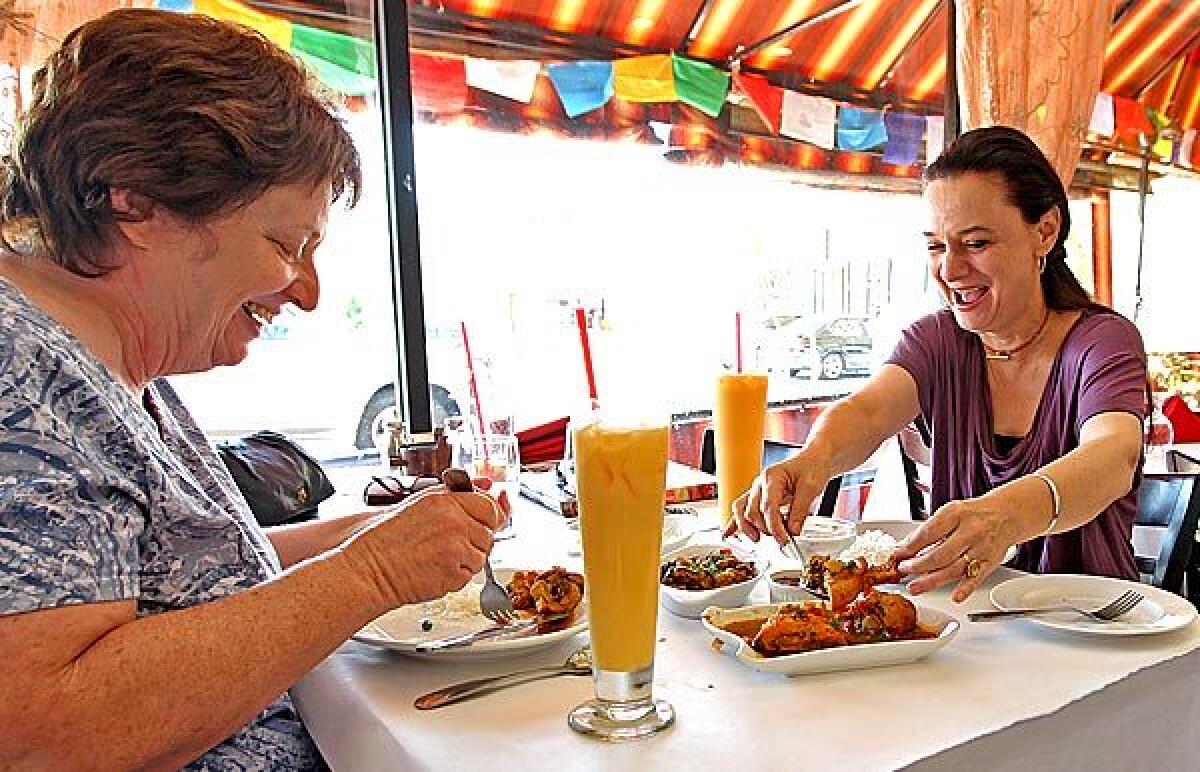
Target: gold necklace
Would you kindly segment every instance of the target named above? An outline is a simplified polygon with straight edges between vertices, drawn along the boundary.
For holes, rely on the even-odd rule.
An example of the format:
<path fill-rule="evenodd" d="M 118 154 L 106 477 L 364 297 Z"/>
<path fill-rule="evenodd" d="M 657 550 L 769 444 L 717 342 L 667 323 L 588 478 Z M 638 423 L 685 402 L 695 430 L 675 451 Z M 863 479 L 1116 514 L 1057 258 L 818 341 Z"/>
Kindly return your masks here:
<path fill-rule="evenodd" d="M 1041 337 L 1047 326 L 1050 315 L 1050 309 L 1047 307 L 1042 321 L 1036 332 L 1025 342 L 1011 349 L 1005 350 L 1001 350 L 993 349 L 985 343 L 981 342 L 985 350 L 985 358 L 988 360 L 999 361 L 1007 361 L 1012 360 L 1013 356 L 1024 350 L 1033 344 Z"/>

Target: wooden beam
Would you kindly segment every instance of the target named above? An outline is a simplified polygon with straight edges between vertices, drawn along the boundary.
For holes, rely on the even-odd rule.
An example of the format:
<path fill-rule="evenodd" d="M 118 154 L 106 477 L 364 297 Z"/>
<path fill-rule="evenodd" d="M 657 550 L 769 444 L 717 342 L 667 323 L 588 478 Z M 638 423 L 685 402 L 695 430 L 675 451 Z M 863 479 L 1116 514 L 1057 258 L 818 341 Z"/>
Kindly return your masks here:
<path fill-rule="evenodd" d="M 1097 302 L 1111 307 L 1113 303 L 1111 209 L 1109 190 L 1097 190 L 1091 194 L 1092 220 L 1092 269 L 1094 290 L 1092 295 Z"/>

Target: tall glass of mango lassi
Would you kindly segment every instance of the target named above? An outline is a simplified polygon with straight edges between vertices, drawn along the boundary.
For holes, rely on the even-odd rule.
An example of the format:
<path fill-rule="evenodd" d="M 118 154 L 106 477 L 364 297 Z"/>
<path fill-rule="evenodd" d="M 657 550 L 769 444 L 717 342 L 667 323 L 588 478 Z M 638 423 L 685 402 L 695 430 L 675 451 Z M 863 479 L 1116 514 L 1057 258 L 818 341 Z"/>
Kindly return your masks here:
<path fill-rule="evenodd" d="M 668 429 L 665 425 L 626 427 L 593 422 L 574 431 L 576 473 L 596 698 L 577 707 L 569 714 L 569 725 L 577 731 L 611 740 L 636 739 L 662 730 L 674 721 L 674 710 L 668 703 L 652 698 L 652 688 L 659 586 L 659 570 L 668 446 Z"/>
<path fill-rule="evenodd" d="M 722 374 L 717 381 L 714 414 L 714 438 L 718 501 L 718 511 L 723 524 L 728 523 L 732 516 L 732 502 L 748 490 L 762 467 L 762 463 L 768 380 L 765 374 Z"/>

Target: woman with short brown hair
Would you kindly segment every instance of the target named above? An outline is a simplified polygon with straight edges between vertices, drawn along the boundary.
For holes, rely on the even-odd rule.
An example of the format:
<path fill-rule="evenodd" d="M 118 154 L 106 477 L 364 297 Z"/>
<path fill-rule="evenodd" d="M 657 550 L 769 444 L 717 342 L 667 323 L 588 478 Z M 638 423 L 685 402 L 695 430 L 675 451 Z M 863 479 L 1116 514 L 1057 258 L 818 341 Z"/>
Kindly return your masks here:
<path fill-rule="evenodd" d="M 481 567 L 497 523 L 495 503 L 478 494 L 431 490 L 393 509 L 262 531 L 205 437 L 162 376 L 240 363 L 249 344 L 286 304 L 311 311 L 319 300 L 319 279 L 312 257 L 323 236 L 329 207 L 344 193 L 356 199 L 360 182 L 358 156 L 346 132 L 298 63 L 255 33 L 197 16 L 132 9 L 110 13 L 73 31 L 35 77 L 32 104 L 19 125 L 3 189 L 0 261 L 0 662 L 0 768 L 158 768 L 288 770 L 317 768 L 319 757 L 284 692 L 375 615 L 462 587 Z"/>

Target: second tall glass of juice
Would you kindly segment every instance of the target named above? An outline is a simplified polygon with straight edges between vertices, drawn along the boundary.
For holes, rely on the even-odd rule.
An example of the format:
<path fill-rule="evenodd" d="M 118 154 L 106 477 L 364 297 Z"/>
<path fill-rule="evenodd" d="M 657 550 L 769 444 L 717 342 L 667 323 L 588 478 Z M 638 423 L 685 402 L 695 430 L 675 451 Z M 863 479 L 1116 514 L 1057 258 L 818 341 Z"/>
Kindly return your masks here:
<path fill-rule="evenodd" d="M 568 717 L 572 729 L 609 740 L 635 739 L 661 730 L 673 723 L 675 713 L 669 703 L 653 699 L 652 688 L 659 586 L 659 572 L 669 431 L 666 426 L 626 428 L 593 423 L 574 431 L 574 449 L 596 698 L 575 708 Z"/>
<path fill-rule="evenodd" d="M 732 502 L 748 490 L 761 468 L 762 462 L 768 379 L 764 374 L 722 374 L 717 381 L 714 417 L 714 437 L 719 515 L 724 525 L 733 517 Z"/>

